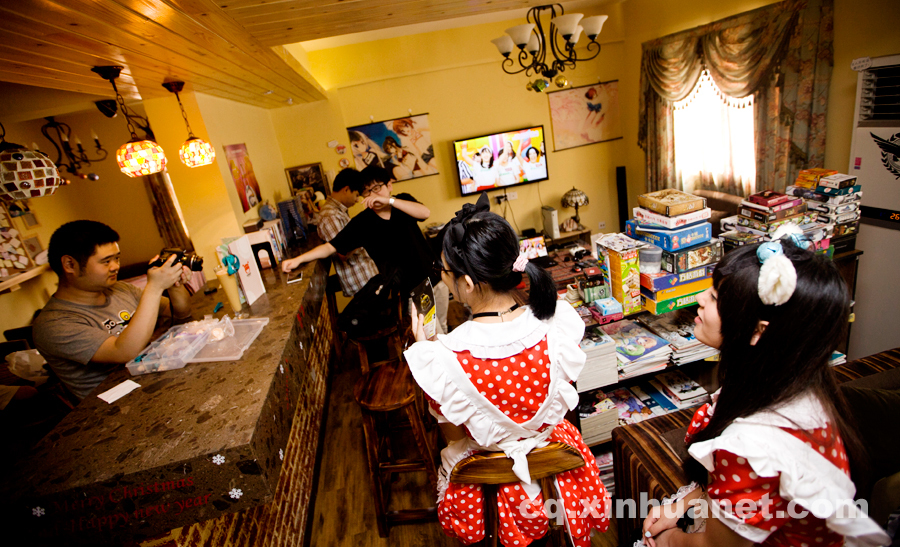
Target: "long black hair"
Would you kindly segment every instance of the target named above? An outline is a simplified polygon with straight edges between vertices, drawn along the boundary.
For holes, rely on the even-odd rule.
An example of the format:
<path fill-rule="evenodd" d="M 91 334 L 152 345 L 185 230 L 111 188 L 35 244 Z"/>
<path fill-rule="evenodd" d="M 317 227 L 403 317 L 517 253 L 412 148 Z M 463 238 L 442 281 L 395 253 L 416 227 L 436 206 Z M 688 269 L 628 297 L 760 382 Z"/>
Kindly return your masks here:
<path fill-rule="evenodd" d="M 837 434 L 841 436 L 852 460 L 864 461 L 865 457 L 853 429 L 838 410 L 846 405 L 828 361 L 832 353 L 847 335 L 850 307 L 847 286 L 834 264 L 828 259 L 798 247 L 785 238 L 781 240 L 784 254 L 792 263 L 797 275 L 796 287 L 788 302 L 778 306 L 763 304 L 758 293 L 760 265 L 756 252 L 759 245 L 746 246 L 730 251 L 718 265 L 713 274 L 713 285 L 717 293 L 716 305 L 721 321 L 721 352 L 718 377 L 722 390 L 710 423 L 692 439 L 692 443 L 716 438 L 736 419 L 767 409 L 774 410 L 798 395 L 809 392 L 818 398 Z M 705 484 L 707 480 L 707 470 L 693 459 L 686 461 L 686 471 L 691 478 Z M 761 320 L 769 322 L 754 346 L 750 342 Z"/>
<path fill-rule="evenodd" d="M 483 192 L 476 205 L 467 204 L 448 225 L 442 244 L 443 255 L 447 265 L 457 278 L 468 274 L 475 285 L 485 284 L 498 294 L 512 293 L 522 280 L 522 273 L 513 271 L 512 267 L 520 253 L 518 239 L 510 224 L 497 214 L 489 212 L 489 201 Z M 556 306 L 556 289 L 551 275 L 538 265 L 528 261 L 524 273 L 528 275 L 530 286 L 528 302 L 535 316 L 542 320 L 553 317 Z"/>

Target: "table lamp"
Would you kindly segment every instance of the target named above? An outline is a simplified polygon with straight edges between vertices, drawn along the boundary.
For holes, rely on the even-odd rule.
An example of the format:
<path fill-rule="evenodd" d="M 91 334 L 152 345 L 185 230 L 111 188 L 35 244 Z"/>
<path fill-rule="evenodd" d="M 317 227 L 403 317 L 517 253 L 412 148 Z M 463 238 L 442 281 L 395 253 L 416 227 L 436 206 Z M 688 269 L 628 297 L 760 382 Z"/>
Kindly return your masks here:
<path fill-rule="evenodd" d="M 579 230 L 583 230 L 585 228 L 580 224 L 580 220 L 578 211 L 579 207 L 587 205 L 589 202 L 588 196 L 584 192 L 573 187 L 573 188 L 564 194 L 562 198 L 561 203 L 564 208 L 575 207 L 575 214 L 573 218 Z"/>

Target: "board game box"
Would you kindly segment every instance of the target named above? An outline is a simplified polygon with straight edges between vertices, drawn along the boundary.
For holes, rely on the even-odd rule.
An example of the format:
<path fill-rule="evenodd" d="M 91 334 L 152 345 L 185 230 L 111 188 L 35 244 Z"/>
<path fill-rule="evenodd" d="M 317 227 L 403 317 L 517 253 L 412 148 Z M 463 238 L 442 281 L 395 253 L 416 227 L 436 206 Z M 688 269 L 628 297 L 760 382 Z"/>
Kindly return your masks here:
<path fill-rule="evenodd" d="M 715 265 L 713 264 L 688 271 L 679 273 L 662 272 L 655 274 L 640 274 L 640 285 L 652 292 L 657 292 L 664 289 L 686 284 L 702 279 L 711 278 Z"/>
<path fill-rule="evenodd" d="M 856 185 L 857 177 L 855 176 L 843 174 L 835 174 L 820 178 L 818 182 L 818 186 L 822 186 L 837 189 L 849 187 Z"/>
<path fill-rule="evenodd" d="M 670 217 L 679 215 L 702 209 L 706 207 L 706 199 L 674 189 L 665 189 L 660 191 L 642 194 L 637 197 L 640 206 L 651 211 Z"/>
<path fill-rule="evenodd" d="M 716 263 L 721 259 L 723 252 L 722 241 L 716 238 L 712 238 L 711 241 L 675 252 L 663 251 L 661 265 L 662 269 L 671 273 L 679 273 L 698 268 L 707 265 Z"/>
<path fill-rule="evenodd" d="M 703 289 L 695 293 L 679 297 L 661 301 L 657 301 L 642 294 L 643 305 L 645 309 L 655 315 L 659 315 L 697 304 L 696 296 L 707 289 Z"/>
<path fill-rule="evenodd" d="M 683 296 L 694 294 L 704 291 L 712 286 L 712 277 L 702 279 L 674 287 L 662 289 L 654 292 L 644 287 L 641 288 L 641 292 L 644 297 L 652 299 L 658 302 L 677 298 Z"/>
<path fill-rule="evenodd" d="M 711 216 L 711 211 L 708 207 L 695 211 L 673 217 L 669 217 L 640 207 L 635 207 L 633 210 L 634 219 L 641 225 L 653 225 L 665 228 L 672 229 L 681 227 L 696 223 L 704 220 L 708 220 Z"/>
<path fill-rule="evenodd" d="M 747 198 L 748 201 L 762 205 L 766 207 L 771 207 L 791 200 L 791 197 L 783 193 L 772 190 L 764 190 L 764 191 L 752 194 Z"/>
<path fill-rule="evenodd" d="M 699 222 L 682 228 L 668 229 L 650 226 L 643 226 L 633 220 L 627 220 L 625 232 L 629 237 L 655 245 L 667 251 L 672 251 L 709 241 L 712 235 L 712 225 L 708 222 Z"/>

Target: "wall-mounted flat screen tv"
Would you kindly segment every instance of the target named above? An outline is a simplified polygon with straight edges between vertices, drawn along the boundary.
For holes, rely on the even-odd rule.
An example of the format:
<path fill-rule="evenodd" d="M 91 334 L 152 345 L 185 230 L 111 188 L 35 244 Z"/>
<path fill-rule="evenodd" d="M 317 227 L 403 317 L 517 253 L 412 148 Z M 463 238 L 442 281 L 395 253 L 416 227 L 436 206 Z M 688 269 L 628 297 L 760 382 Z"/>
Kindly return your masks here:
<path fill-rule="evenodd" d="M 488 190 L 500 189 L 547 180 L 548 172 L 545 150 L 543 125 L 460 140 L 454 142 L 461 192 L 465 196 Z"/>

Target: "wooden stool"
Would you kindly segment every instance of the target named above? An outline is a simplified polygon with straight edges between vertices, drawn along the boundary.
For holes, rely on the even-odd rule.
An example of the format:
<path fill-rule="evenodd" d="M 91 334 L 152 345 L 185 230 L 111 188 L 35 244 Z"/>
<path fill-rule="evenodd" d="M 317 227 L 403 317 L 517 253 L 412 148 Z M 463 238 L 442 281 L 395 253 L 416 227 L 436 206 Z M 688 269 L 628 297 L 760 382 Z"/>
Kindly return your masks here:
<path fill-rule="evenodd" d="M 432 488 L 436 490 L 437 478 L 434 445 L 423 423 L 421 408 L 417 402 L 417 387 L 405 362 L 398 358 L 374 367 L 357 382 L 354 389 L 354 398 L 361 406 L 368 463 L 374 496 L 378 532 L 381 537 L 388 537 L 389 525 L 397 523 L 431 521 L 437 520 L 436 508 L 388 511 L 391 490 L 390 484 L 393 473 L 425 471 L 429 478 Z M 408 420 L 419 458 L 398 459 L 392 446 L 389 434 L 391 427 L 386 413 L 399 410 Z"/>
<path fill-rule="evenodd" d="M 366 343 L 368 342 L 383 341 L 387 344 L 388 351 L 393 350 L 393 355 L 389 355 L 389 359 L 398 359 L 402 353 L 402 344 L 401 340 L 403 331 L 399 324 L 382 329 L 370 335 L 353 338 L 349 338 L 349 341 L 357 345 L 361 370 L 364 375 L 369 373 L 370 369 L 370 363 Z"/>
<path fill-rule="evenodd" d="M 450 483 L 479 484 L 483 485 L 485 537 L 481 544 L 493 547 L 498 545 L 498 522 L 496 501 L 497 485 L 521 482 L 512 470 L 513 460 L 501 452 L 485 452 L 470 456 L 457 463 L 450 475 Z M 561 442 L 555 442 L 543 447 L 534 449 L 527 456 L 529 470 L 532 480 L 540 480 L 543 500 L 554 499 L 564 508 L 553 480 L 556 474 L 583 467 L 585 463 L 579 451 Z M 556 519 L 549 519 L 551 545 L 566 546 L 565 525 L 556 524 Z"/>

